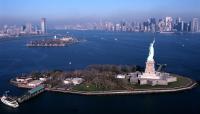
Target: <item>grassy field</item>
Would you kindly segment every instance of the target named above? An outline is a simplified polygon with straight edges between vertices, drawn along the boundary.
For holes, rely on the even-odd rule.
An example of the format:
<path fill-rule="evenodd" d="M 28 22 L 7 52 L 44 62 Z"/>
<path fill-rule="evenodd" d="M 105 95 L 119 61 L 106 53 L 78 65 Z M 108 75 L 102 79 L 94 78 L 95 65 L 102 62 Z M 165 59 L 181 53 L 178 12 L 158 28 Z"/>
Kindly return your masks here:
<path fill-rule="evenodd" d="M 172 76 L 176 76 L 177 78 L 177 82 L 173 82 L 168 84 L 167 86 L 161 85 L 152 86 L 150 85 L 145 85 L 133 84 L 127 83 L 127 85 L 126 86 L 122 88 L 118 88 L 118 90 L 127 90 L 142 89 L 165 89 L 176 88 L 185 87 L 193 82 L 192 81 L 192 80 L 186 77 L 184 77 L 172 74 L 174 75 Z M 75 86 L 73 89 L 73 90 L 80 91 L 106 91 L 113 90 L 113 89 L 106 88 L 100 87 L 97 88 L 95 85 L 91 84 L 87 84 L 83 83 L 83 84 Z M 117 90 L 116 87 L 114 90 Z"/>
<path fill-rule="evenodd" d="M 108 89 L 102 88 L 97 88 L 95 85 L 91 84 L 80 84 L 82 85 L 78 85 L 73 88 L 73 90 L 82 91 L 106 91 L 107 90 L 108 92 Z"/>

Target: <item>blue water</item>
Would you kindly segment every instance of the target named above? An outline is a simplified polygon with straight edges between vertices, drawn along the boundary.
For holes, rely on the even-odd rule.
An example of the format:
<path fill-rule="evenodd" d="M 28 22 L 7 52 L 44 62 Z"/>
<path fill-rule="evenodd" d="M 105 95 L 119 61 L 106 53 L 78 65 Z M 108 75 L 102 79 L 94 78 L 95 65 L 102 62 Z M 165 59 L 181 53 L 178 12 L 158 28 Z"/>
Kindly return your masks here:
<path fill-rule="evenodd" d="M 145 65 L 145 61 L 148 54 L 148 49 L 150 42 L 152 42 L 154 35 L 150 33 L 129 33 L 93 31 L 69 31 L 69 34 L 77 38 L 87 40 L 78 44 L 66 47 L 50 48 L 29 48 L 25 46 L 28 41 L 44 38 L 51 38 L 55 34 L 59 34 L 66 35 L 66 31 L 50 31 L 52 36 L 38 37 L 40 36 L 22 37 L 15 39 L 0 40 L 0 94 L 3 94 L 5 90 L 10 90 L 10 95 L 21 95 L 27 90 L 14 87 L 9 84 L 9 79 L 21 74 L 22 73 L 29 73 L 33 71 L 45 71 L 57 69 L 67 70 L 83 68 L 91 64 L 126 64 L 130 65 L 133 64 L 143 66 Z M 83 96 L 66 94 L 50 92 L 46 92 L 35 98 L 20 105 L 19 109 L 13 109 L 4 105 L 5 104 L 0 103 L 0 114 L 9 114 L 13 113 L 20 114 L 55 113 L 82 114 L 94 114 L 117 113 L 122 114 L 126 113 L 143 114 L 168 114 L 173 113 L 180 114 L 200 114 L 200 87 L 195 88 L 195 89 L 183 92 L 158 94 L 138 95 L 112 96 Z M 155 55 L 155 59 L 157 63 L 167 64 L 166 71 L 186 76 L 196 80 L 200 80 L 200 34 L 184 34 L 180 35 L 160 34 L 156 34 Z M 72 65 L 67 64 L 71 61 Z"/>

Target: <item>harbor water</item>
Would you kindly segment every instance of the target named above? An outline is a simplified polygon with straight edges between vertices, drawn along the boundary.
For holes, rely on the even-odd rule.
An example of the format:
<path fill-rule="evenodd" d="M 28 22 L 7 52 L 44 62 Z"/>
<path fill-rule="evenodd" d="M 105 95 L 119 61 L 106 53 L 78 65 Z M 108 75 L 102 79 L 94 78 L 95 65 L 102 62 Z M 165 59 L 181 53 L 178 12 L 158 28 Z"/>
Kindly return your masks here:
<path fill-rule="evenodd" d="M 46 36 L 23 36 L 13 39 L 0 39 L 0 94 L 3 94 L 5 91 L 10 90 L 10 95 L 17 96 L 24 94 L 28 90 L 17 88 L 9 84 L 9 80 L 23 73 L 30 73 L 34 71 L 40 71 L 63 70 L 67 71 L 77 69 L 81 69 L 91 64 L 98 64 L 137 65 L 144 66 L 148 52 L 149 45 L 153 40 L 154 36 L 156 37 L 155 48 L 155 59 L 156 63 L 167 64 L 165 71 L 182 75 L 196 80 L 200 80 L 200 60 L 199 62 L 200 54 L 200 34 L 162 34 L 142 33 L 120 32 L 92 31 L 77 31 L 55 30 L 49 31 L 50 35 Z M 136 114 L 168 114 L 172 113 L 181 114 L 200 114 L 200 87 L 195 88 L 187 91 L 171 93 L 151 94 L 142 95 L 104 96 L 87 96 L 50 92 L 45 92 L 38 96 L 28 101 L 21 104 L 19 108 L 15 109 L 8 107 L 0 102 L 0 114 L 40 114 L 51 113 L 84 114 L 112 114 L 110 113 L 121 114 L 129 113 Z M 38 40 L 46 38 L 52 38 L 57 34 L 62 35 L 70 35 L 84 42 L 64 47 L 38 47 L 34 48 L 26 47 L 26 43 L 27 43 L 33 40 Z"/>

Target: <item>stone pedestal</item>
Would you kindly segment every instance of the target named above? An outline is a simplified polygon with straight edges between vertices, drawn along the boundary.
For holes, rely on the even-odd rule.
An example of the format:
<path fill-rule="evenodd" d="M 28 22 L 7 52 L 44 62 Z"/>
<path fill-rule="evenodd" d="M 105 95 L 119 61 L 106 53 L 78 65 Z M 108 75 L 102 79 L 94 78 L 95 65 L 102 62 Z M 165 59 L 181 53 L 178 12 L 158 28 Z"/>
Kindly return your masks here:
<path fill-rule="evenodd" d="M 152 61 L 147 61 L 146 64 L 145 72 L 140 76 L 140 78 L 147 79 L 160 79 L 160 77 L 156 75 L 155 68 L 154 64 L 155 64 L 154 60 Z"/>
<path fill-rule="evenodd" d="M 154 67 L 155 62 L 153 61 L 147 61 L 146 64 L 145 73 L 151 74 L 155 74 L 155 65 Z"/>

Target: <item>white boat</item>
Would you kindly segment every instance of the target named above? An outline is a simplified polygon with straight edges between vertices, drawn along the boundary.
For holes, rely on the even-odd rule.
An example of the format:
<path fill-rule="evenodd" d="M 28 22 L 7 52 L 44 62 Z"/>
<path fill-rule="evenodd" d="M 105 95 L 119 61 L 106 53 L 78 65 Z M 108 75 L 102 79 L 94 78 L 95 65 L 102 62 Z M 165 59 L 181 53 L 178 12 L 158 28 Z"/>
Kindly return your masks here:
<path fill-rule="evenodd" d="M 10 97 L 6 96 L 8 95 L 4 95 L 1 97 L 1 101 L 6 105 L 14 108 L 20 107 L 19 106 L 18 102 L 14 99 Z"/>

